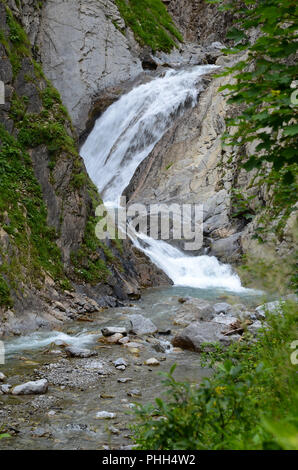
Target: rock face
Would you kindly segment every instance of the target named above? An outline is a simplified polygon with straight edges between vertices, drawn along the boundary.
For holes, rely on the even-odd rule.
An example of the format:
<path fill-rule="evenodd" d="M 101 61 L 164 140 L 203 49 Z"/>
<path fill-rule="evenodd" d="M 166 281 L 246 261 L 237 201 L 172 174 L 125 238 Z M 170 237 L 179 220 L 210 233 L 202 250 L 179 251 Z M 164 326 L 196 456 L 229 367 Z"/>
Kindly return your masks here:
<path fill-rule="evenodd" d="M 189 41 L 197 41 L 202 44 L 206 43 L 208 45 L 215 41 L 223 41 L 225 38 L 227 29 L 231 23 L 232 19 L 230 14 L 221 12 L 218 11 L 217 5 L 208 5 L 205 0 L 168 0 L 164 2 L 175 21 L 178 26 L 184 34 L 185 38 Z"/>
<path fill-rule="evenodd" d="M 104 89 L 132 79 L 142 72 L 141 62 L 134 50 L 138 47 L 131 36 L 128 40 L 120 30 L 125 27 L 124 23 L 114 2 L 110 0 L 86 0 L 82 2 L 76 2 L 72 0 L 47 0 L 42 10 L 41 21 L 37 41 L 40 50 L 40 54 L 46 75 L 60 92 L 63 100 L 67 106 L 74 124 L 79 133 L 84 130 L 92 102 L 100 93 Z"/>

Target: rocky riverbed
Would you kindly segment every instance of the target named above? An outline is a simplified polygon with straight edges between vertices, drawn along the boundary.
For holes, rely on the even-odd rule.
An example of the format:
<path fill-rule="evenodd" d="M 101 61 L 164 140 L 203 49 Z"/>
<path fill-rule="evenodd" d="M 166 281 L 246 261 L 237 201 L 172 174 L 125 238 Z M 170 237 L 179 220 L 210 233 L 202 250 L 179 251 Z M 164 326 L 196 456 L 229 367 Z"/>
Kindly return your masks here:
<path fill-rule="evenodd" d="M 240 340 L 244 330 L 249 329 L 254 335 L 264 318 L 264 309 L 255 308 L 263 302 L 260 293 L 247 290 L 238 295 L 225 293 L 218 290 L 175 288 L 148 290 L 141 300 L 126 307 L 112 308 L 90 313 L 86 322 L 78 321 L 64 324 L 51 331 L 41 330 L 30 335 L 11 338 L 5 341 L 6 364 L 1 366 L 0 387 L 0 431 L 12 436 L 1 440 L 1 449 L 87 449 L 126 448 L 131 445 L 131 426 L 134 422 L 132 411 L 136 402 L 143 403 L 150 402 L 162 392 L 160 372 L 168 372 L 172 364 L 177 363 L 176 379 L 198 383 L 211 372 L 201 367 L 199 351 L 203 342 L 219 341 L 224 344 Z"/>

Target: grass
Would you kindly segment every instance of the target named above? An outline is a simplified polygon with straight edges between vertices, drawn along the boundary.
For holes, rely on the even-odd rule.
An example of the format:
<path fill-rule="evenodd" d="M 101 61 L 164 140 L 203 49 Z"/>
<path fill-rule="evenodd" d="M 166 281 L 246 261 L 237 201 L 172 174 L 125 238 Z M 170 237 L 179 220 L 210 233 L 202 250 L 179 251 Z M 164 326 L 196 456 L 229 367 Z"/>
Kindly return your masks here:
<path fill-rule="evenodd" d="M 183 43 L 183 38 L 181 34 L 175 26 L 165 6 L 161 0 L 116 0 L 119 11 L 125 22 L 133 31 L 136 39 L 141 45 L 149 45 L 153 51 L 161 50 L 169 53 L 174 47 L 177 47 L 177 40 Z"/>

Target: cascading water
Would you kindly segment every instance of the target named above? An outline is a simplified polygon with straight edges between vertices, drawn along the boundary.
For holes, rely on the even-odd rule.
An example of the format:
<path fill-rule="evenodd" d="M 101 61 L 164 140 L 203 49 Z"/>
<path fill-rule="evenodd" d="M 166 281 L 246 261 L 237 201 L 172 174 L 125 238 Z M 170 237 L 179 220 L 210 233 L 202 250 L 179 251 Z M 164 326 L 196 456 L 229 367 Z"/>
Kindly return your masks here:
<path fill-rule="evenodd" d="M 81 150 L 81 154 L 84 159 L 88 173 L 102 195 L 105 204 L 112 206 L 116 205 L 120 196 L 131 180 L 137 167 L 149 154 L 177 117 L 185 112 L 186 108 L 195 106 L 199 91 L 203 88 L 199 85 L 201 77 L 215 68 L 215 66 L 197 66 L 190 70 L 178 71 L 173 70 L 166 72 L 164 76 L 137 87 L 110 106 L 107 110 L 97 121 L 92 131 Z M 141 250 L 172 279 L 175 285 L 186 286 L 198 288 L 219 287 L 234 291 L 243 291 L 239 277 L 234 273 L 229 265 L 220 264 L 215 257 L 201 256 L 189 256 L 161 240 L 154 240 L 145 234 L 135 233 L 131 238 L 136 246 Z"/>

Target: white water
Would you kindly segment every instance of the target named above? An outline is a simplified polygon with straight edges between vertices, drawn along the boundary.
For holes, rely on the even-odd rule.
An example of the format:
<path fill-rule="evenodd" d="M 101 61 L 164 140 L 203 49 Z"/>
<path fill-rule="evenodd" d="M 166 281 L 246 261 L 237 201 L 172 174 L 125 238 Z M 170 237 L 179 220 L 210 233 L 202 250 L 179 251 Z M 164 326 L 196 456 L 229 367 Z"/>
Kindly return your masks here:
<path fill-rule="evenodd" d="M 143 85 L 137 87 L 110 106 L 107 110 L 97 121 L 92 131 L 81 150 L 89 175 L 98 188 L 106 205 L 115 206 L 122 193 L 129 183 L 140 163 L 147 157 L 154 147 L 171 125 L 176 117 L 183 114 L 187 106 L 196 106 L 201 76 L 215 68 L 215 66 L 197 66 L 190 70 L 182 71 L 167 71 L 164 77 L 155 79 Z M 243 290 L 240 279 L 232 270 L 230 266 L 219 263 L 215 257 L 201 256 L 188 256 L 176 248 L 163 241 L 153 239 L 144 234 L 135 234 L 131 237 L 135 245 L 149 256 L 149 258 L 171 278 L 175 285 L 199 288 L 219 287 L 234 291 L 239 291 Z"/>
<path fill-rule="evenodd" d="M 91 334 L 85 331 L 82 332 L 74 336 L 71 336 L 65 333 L 56 331 L 49 332 L 37 332 L 30 334 L 26 336 L 22 336 L 12 340 L 6 343 L 5 350 L 5 354 L 7 359 L 14 355 L 15 353 L 19 353 L 26 350 L 30 351 L 35 350 L 54 344 L 60 345 L 62 343 L 69 345 L 81 347 L 85 347 L 92 344 L 100 335 Z"/>

